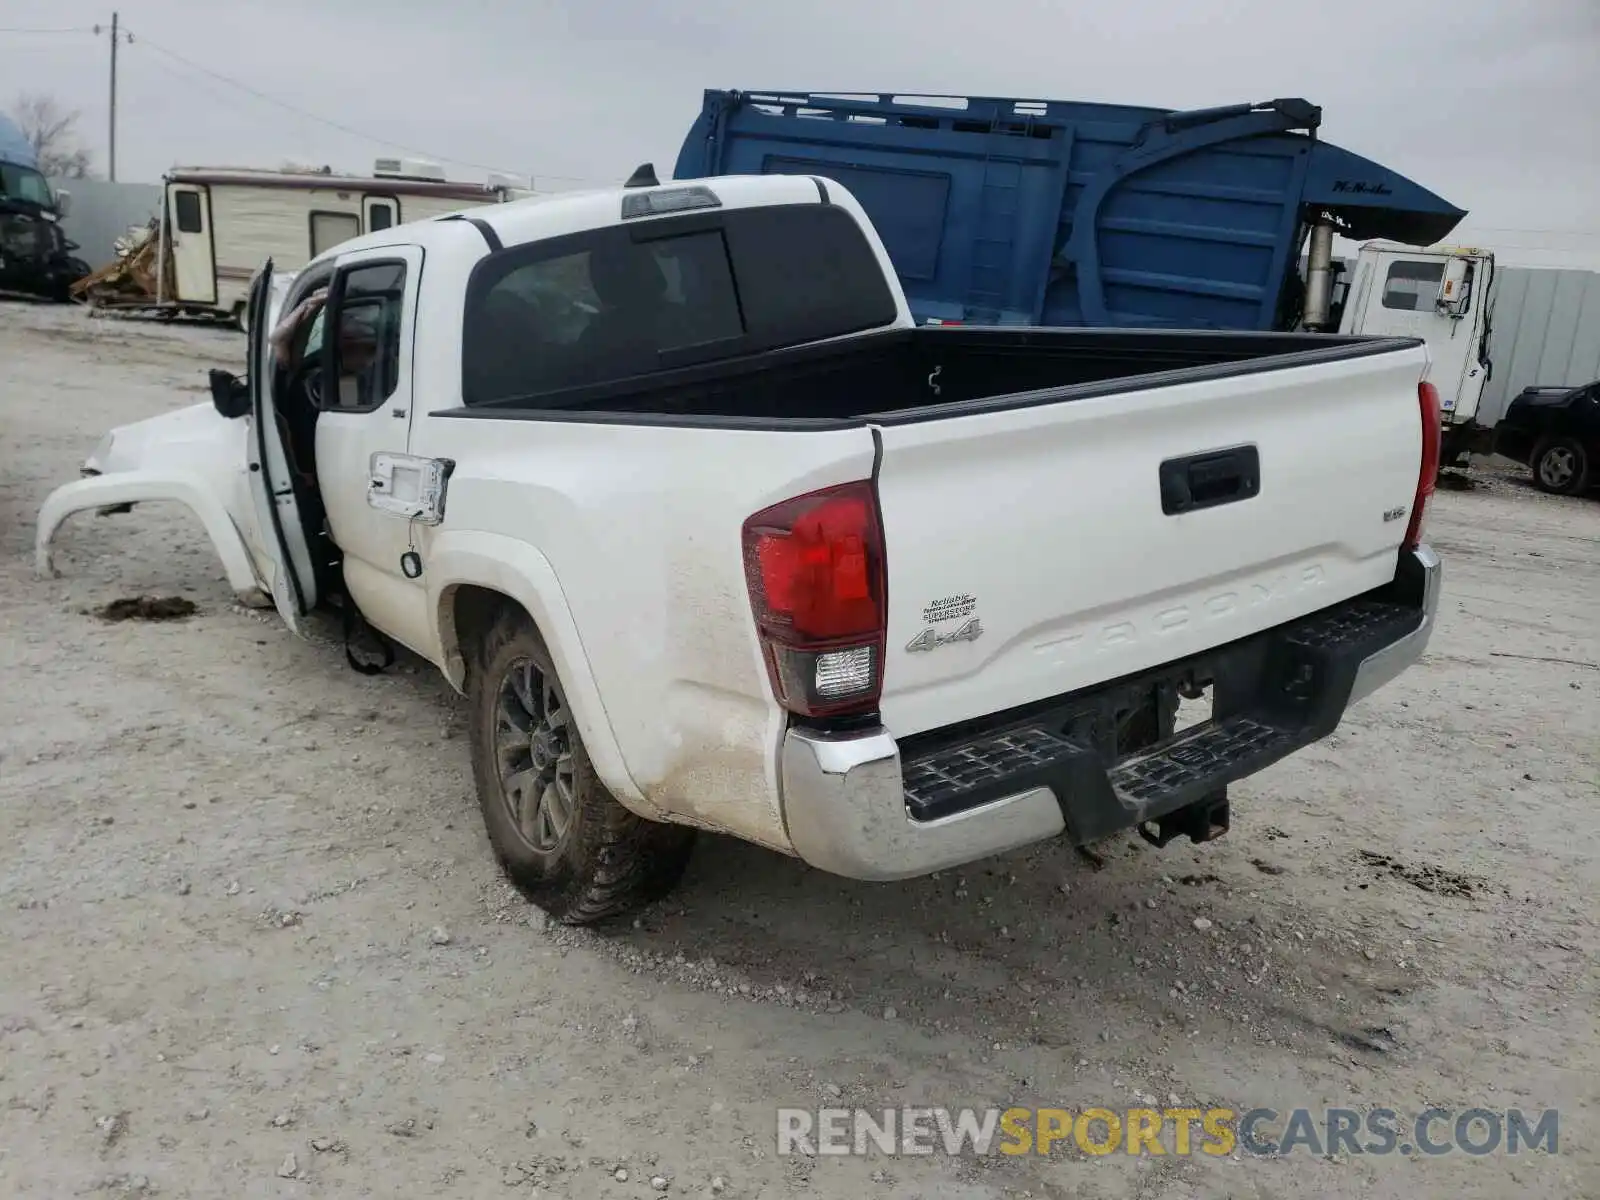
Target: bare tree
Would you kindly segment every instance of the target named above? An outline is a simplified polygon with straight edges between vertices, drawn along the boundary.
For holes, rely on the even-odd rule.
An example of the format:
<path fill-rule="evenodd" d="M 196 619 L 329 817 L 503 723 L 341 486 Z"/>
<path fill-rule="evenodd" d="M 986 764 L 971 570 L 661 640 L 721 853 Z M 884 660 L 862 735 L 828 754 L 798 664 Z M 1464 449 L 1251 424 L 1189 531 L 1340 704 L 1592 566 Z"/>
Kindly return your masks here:
<path fill-rule="evenodd" d="M 46 177 L 85 178 L 89 175 L 92 162 L 90 152 L 79 143 L 77 129 L 79 111 L 64 109 L 53 97 L 37 94 L 24 94 L 18 97 L 15 106 L 15 119 L 23 134 L 33 146 L 39 160 L 39 169 Z"/>

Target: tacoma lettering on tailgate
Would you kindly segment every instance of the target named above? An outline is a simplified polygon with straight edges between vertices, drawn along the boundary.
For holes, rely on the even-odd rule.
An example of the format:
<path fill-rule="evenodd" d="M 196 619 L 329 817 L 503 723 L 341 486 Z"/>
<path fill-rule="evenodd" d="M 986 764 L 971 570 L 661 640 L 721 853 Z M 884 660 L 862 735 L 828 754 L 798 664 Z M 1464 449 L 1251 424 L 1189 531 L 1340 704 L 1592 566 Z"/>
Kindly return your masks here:
<path fill-rule="evenodd" d="M 1136 621 L 1120 620 L 1087 632 L 1066 634 L 1040 642 L 1034 647 L 1036 653 L 1052 653 L 1063 659 L 1076 652 L 1124 647 L 1151 636 L 1159 637 L 1197 622 L 1224 618 L 1243 608 L 1269 603 L 1281 596 L 1286 596 L 1323 586 L 1327 580 L 1321 565 L 1310 565 L 1267 583 L 1254 582 L 1241 589 L 1232 589 L 1214 594 L 1193 604 L 1176 605 L 1151 614 L 1141 627 Z"/>

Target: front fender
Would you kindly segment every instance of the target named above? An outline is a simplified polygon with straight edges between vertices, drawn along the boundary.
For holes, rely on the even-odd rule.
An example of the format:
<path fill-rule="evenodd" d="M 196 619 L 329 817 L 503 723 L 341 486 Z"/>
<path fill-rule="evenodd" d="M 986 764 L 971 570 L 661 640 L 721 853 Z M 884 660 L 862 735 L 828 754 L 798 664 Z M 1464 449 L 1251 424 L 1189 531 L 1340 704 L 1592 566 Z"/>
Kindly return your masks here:
<path fill-rule="evenodd" d="M 150 501 L 174 501 L 188 506 L 202 522 L 225 569 L 229 584 L 241 602 L 252 607 L 270 607 L 266 586 L 257 576 L 244 540 L 225 507 L 203 477 L 186 473 L 154 470 L 132 470 L 82 479 L 59 487 L 47 497 L 39 512 L 35 541 L 35 569 L 42 578 L 55 575 L 50 542 L 64 520 L 81 511 Z"/>
<path fill-rule="evenodd" d="M 429 547 L 427 575 L 430 610 L 434 615 L 440 667 L 454 688 L 465 689 L 466 664 L 453 614 L 455 593 L 461 586 L 475 586 L 500 593 L 520 603 L 535 622 L 553 659 L 582 738 L 598 776 L 617 800 L 643 818 L 661 820 L 665 815 L 645 798 L 628 768 L 599 691 L 574 618 L 552 566 L 536 548 L 512 538 L 483 531 L 441 531 Z"/>

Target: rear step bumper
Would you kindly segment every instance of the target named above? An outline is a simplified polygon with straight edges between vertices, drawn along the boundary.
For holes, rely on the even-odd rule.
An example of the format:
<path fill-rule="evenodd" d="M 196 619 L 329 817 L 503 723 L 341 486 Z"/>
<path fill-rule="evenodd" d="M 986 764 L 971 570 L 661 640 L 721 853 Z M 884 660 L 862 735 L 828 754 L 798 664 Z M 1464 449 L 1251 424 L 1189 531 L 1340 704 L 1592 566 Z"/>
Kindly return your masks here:
<path fill-rule="evenodd" d="M 780 765 L 783 811 L 790 839 L 801 858 L 815 867 L 850 878 L 882 881 L 920 876 L 1066 833 L 1080 845 L 1220 797 L 1228 786 L 1334 731 L 1348 706 L 1389 682 L 1421 657 L 1435 627 L 1441 562 L 1427 545 L 1403 557 L 1394 584 L 1236 643 L 1135 677 L 901 744 L 883 729 L 837 735 L 791 728 L 785 736 Z M 1118 716 L 1143 703 L 1158 704 L 1182 682 L 1212 686 L 1213 718 L 1133 754 L 1118 755 L 1115 745 Z"/>

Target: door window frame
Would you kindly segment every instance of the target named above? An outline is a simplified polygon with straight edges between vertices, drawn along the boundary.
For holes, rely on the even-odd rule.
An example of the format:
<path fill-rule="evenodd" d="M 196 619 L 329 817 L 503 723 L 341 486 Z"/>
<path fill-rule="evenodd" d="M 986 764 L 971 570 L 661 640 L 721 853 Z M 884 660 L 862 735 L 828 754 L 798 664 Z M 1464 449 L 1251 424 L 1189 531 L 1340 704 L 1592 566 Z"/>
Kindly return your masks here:
<path fill-rule="evenodd" d="M 335 274 L 335 265 L 331 262 L 317 265 L 298 274 L 287 291 L 277 318 L 280 322 L 311 294 L 319 289 L 329 287 Z M 275 357 L 271 358 L 275 380 L 286 375 L 289 370 L 298 366 L 304 358 L 309 339 L 318 319 L 326 321 L 326 300 L 322 309 L 306 325 L 304 331 L 297 331 L 295 343 L 291 348 L 295 352 L 287 368 L 278 367 Z M 264 302 L 262 320 L 266 317 Z"/>
<path fill-rule="evenodd" d="M 1389 303 L 1390 285 L 1394 282 L 1406 282 L 1419 285 L 1432 285 L 1436 293 L 1444 278 L 1448 263 L 1438 259 L 1428 259 L 1397 256 L 1389 262 L 1386 268 L 1379 297 L 1381 307 L 1390 311 L 1429 314 L 1434 312 L 1434 303 L 1425 302 L 1426 296 L 1419 286 L 1415 293 L 1416 303 L 1409 307 Z M 1421 274 L 1395 274 L 1401 267 L 1412 268 L 1428 268 Z M 1433 278 L 1431 269 L 1437 265 L 1438 271 L 1437 278 Z"/>
<path fill-rule="evenodd" d="M 176 233 L 190 235 L 204 234 L 208 232 L 208 226 L 201 188 L 191 185 L 180 185 L 173 188 L 173 228 Z M 192 228 L 186 228 L 184 221 L 184 206 L 180 203 L 185 197 L 193 200 L 196 225 Z"/>
<path fill-rule="evenodd" d="M 413 288 L 412 275 L 415 266 L 406 258 L 399 255 L 389 255 L 363 259 L 337 266 L 322 312 L 323 326 L 322 343 L 318 350 L 321 360 L 321 382 L 323 401 L 319 406 L 323 414 L 335 413 L 353 415 L 371 414 L 385 407 L 397 392 L 403 371 L 402 357 L 405 341 L 404 332 L 407 319 L 407 299 Z M 395 382 L 387 393 L 368 404 L 351 406 L 329 402 L 331 394 L 328 389 L 337 387 L 338 322 L 341 317 L 348 279 L 354 273 L 376 267 L 399 267 L 403 272 L 400 293 L 400 312 L 392 328 L 394 338 Z M 379 358 L 387 352 L 380 345 Z"/>

